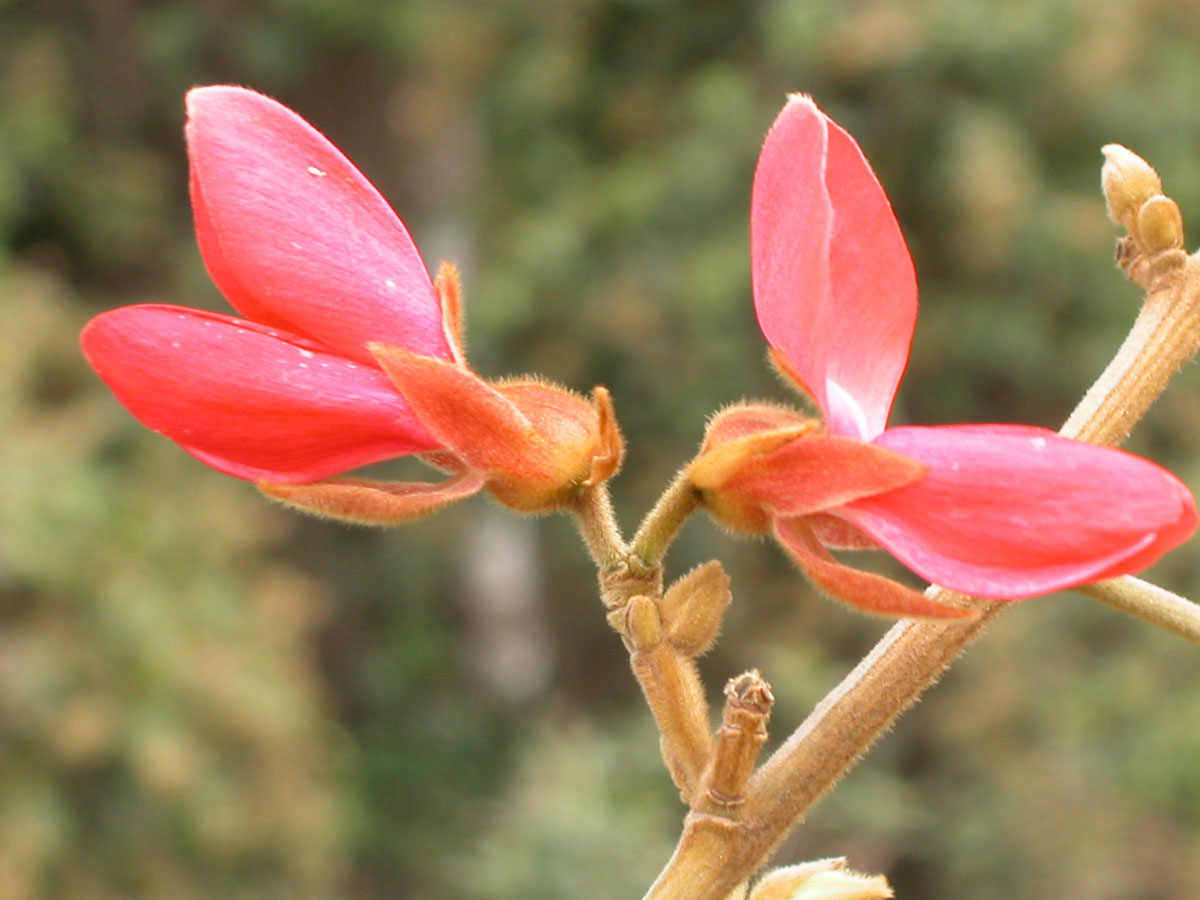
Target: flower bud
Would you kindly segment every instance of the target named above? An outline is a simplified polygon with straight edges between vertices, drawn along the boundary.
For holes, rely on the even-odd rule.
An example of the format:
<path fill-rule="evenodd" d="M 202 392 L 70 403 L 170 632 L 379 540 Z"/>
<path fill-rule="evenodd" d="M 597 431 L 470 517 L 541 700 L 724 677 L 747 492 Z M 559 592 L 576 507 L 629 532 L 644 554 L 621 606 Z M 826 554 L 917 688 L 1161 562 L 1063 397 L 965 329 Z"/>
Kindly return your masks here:
<path fill-rule="evenodd" d="M 1181 249 L 1184 245 L 1184 239 L 1182 217 L 1178 206 L 1172 199 L 1160 194 L 1151 197 L 1141 207 L 1137 214 L 1136 233 L 1144 252 L 1151 255 L 1173 249 Z"/>
<path fill-rule="evenodd" d="M 637 652 L 651 650 L 663 641 L 663 624 L 657 604 L 652 598 L 640 595 L 632 598 L 625 606 L 623 635 L 632 651 Z"/>
<path fill-rule="evenodd" d="M 1162 192 L 1161 180 L 1155 170 L 1141 157 L 1120 144 L 1108 144 L 1101 149 L 1106 159 L 1101 172 L 1102 188 L 1107 202 L 1108 212 L 1113 221 L 1126 227 L 1131 233 L 1135 231 L 1137 212 L 1145 202 L 1155 195 Z"/>
<path fill-rule="evenodd" d="M 718 561 L 712 561 L 696 568 L 676 581 L 665 593 L 661 602 L 661 614 L 667 629 L 668 640 L 677 651 L 686 657 L 695 657 L 707 652 L 718 637 L 725 612 L 732 598 L 729 578 Z"/>

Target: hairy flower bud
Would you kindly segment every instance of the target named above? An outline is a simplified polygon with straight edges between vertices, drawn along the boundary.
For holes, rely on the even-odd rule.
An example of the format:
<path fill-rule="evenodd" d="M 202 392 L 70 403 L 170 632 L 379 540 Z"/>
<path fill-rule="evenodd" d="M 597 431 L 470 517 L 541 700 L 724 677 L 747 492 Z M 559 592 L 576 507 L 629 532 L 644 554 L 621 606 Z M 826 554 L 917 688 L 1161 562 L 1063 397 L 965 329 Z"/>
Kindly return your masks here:
<path fill-rule="evenodd" d="M 1136 229 L 1136 215 L 1142 205 L 1153 196 L 1162 193 L 1162 184 L 1157 172 L 1141 157 L 1120 144 L 1108 144 L 1101 149 L 1106 159 L 1101 171 L 1101 180 L 1109 215 L 1113 221 L 1126 227 L 1132 234 Z"/>
<path fill-rule="evenodd" d="M 1183 225 L 1181 212 L 1175 201 L 1160 194 L 1151 197 L 1138 209 L 1136 225 L 1136 235 L 1144 252 L 1150 255 L 1170 250 L 1182 249 L 1184 245 Z"/>
<path fill-rule="evenodd" d="M 661 613 L 668 632 L 668 640 L 678 652 L 688 657 L 695 657 L 707 652 L 718 636 L 725 613 L 732 599 L 729 578 L 718 561 L 711 561 L 694 569 L 675 582 L 665 593 L 661 602 Z"/>

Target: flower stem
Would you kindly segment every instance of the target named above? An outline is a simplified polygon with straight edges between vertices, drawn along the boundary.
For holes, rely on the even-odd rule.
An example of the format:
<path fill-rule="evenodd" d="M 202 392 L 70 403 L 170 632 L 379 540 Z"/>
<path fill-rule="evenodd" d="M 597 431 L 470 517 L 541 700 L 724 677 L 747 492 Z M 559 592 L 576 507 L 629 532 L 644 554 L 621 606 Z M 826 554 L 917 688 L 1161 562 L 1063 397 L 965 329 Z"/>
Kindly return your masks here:
<path fill-rule="evenodd" d="M 621 564 L 626 556 L 626 548 L 615 515 L 607 483 L 601 483 L 585 489 L 576 498 L 573 510 L 578 528 L 591 557 L 602 574 Z"/>
<path fill-rule="evenodd" d="M 981 616 L 968 622 L 907 621 L 895 624 L 867 657 L 838 685 L 751 779 L 741 820 L 716 828 L 711 816 L 689 815 L 677 850 L 646 896 L 646 900 L 720 900 L 762 866 L 787 833 L 897 719 L 931 686 L 1005 605 L 963 597 Z M 1200 348 L 1200 260 L 1171 251 L 1148 261 L 1147 296 L 1133 328 L 1117 354 L 1061 430 L 1064 435 L 1103 444 L 1120 444 L 1159 396 L 1176 370 Z M 948 593 L 936 588 L 933 600 Z"/>
<path fill-rule="evenodd" d="M 686 520 L 697 507 L 699 499 L 695 489 L 682 470 L 643 520 L 630 545 L 631 552 L 647 566 L 659 566 L 667 549 Z"/>
<path fill-rule="evenodd" d="M 1200 606 L 1176 594 L 1132 576 L 1125 577 L 1079 586 L 1075 590 L 1115 608 L 1185 638 L 1194 643 L 1200 643 Z"/>

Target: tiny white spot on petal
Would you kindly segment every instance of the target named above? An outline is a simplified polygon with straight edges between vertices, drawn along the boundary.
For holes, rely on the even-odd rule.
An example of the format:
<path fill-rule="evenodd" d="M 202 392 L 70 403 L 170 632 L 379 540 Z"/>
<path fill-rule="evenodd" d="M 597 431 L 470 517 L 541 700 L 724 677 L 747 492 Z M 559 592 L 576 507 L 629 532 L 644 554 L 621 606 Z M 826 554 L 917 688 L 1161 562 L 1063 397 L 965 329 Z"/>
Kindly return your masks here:
<path fill-rule="evenodd" d="M 308 358 L 312 358 L 315 354 L 311 351 L 306 349 L 300 348 L 299 352 L 303 357 Z"/>
<path fill-rule="evenodd" d="M 176 349 L 180 349 L 181 345 L 179 341 L 171 341 L 171 346 Z"/>
<path fill-rule="evenodd" d="M 1046 438 L 1038 436 L 1031 439 L 1034 448 L 1040 450 L 1045 448 L 1047 444 Z"/>
<path fill-rule="evenodd" d="M 327 173 L 324 171 L 314 166 L 308 166 L 307 169 L 308 173 L 316 177 L 325 177 Z"/>
<path fill-rule="evenodd" d="M 396 282 L 393 279 L 389 278 L 385 280 L 386 287 L 390 290 L 395 290 L 396 286 Z"/>

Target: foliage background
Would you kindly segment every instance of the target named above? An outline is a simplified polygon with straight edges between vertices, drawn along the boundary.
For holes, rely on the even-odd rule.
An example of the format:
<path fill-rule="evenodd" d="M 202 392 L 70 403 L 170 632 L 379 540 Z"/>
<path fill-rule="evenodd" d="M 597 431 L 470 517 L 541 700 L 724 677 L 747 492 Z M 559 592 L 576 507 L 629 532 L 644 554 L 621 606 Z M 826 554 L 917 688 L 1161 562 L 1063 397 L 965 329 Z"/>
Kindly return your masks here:
<path fill-rule="evenodd" d="M 623 521 L 632 525 L 697 445 L 707 413 L 742 396 L 784 397 L 765 367 L 748 296 L 746 208 L 758 144 L 787 91 L 806 90 L 858 137 L 890 193 L 918 261 L 924 306 L 897 420 L 1060 422 L 1120 340 L 1138 297 L 1110 263 L 1113 236 L 1096 189 L 1100 144 L 1119 140 L 1153 160 L 1190 221 L 1200 221 L 1199 5 L 1177 0 L 754 1 L 584 0 L 408 3 L 385 0 L 6 0 L 0 3 L 0 711 L 0 898 L 38 898 L 602 898 L 639 896 L 669 854 L 683 812 L 657 760 L 656 738 L 594 595 L 592 571 L 564 520 L 512 521 L 481 500 L 405 530 L 378 534 L 306 520 L 266 504 L 249 486 L 214 473 L 129 419 L 80 361 L 75 334 L 87 317 L 117 304 L 166 300 L 223 309 L 194 248 L 186 197 L 181 95 L 195 83 L 251 84 L 295 108 L 344 148 L 400 210 L 430 263 L 453 256 L 466 272 L 473 360 L 485 374 L 537 371 L 582 390 L 600 381 L 612 388 L 630 445 L 627 471 L 614 485 Z M 1200 897 L 1200 657 L 1192 647 L 1070 594 L 1017 607 L 815 812 L 781 852 L 784 862 L 836 854 L 891 877 L 900 897 L 932 900 Z M 738 596 L 722 644 L 703 664 L 713 692 L 744 667 L 760 665 L 779 693 L 773 731 L 783 736 L 886 627 L 816 598 L 771 546 L 731 541 L 697 520 L 672 556 L 676 572 L 715 555 L 728 563 Z M 1193 369 L 1181 377 L 1132 443 L 1200 487 L 1200 386 Z M 1200 573 L 1194 541 L 1149 576 L 1196 597 Z"/>

